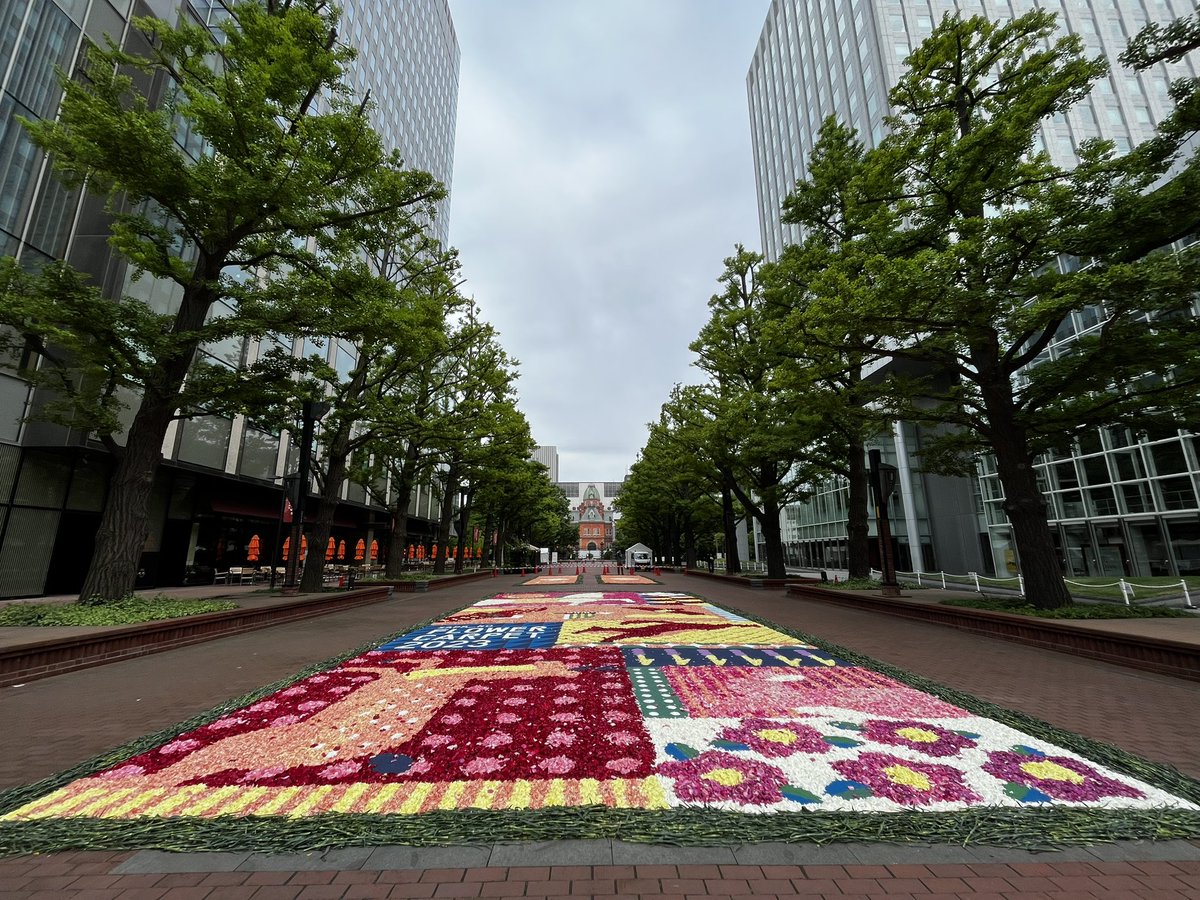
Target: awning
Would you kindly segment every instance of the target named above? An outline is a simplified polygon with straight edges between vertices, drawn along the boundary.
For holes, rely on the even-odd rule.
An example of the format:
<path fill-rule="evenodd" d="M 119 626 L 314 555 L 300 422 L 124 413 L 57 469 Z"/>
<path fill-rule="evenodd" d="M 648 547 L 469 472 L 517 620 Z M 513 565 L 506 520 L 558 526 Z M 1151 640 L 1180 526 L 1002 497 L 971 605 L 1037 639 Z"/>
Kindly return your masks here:
<path fill-rule="evenodd" d="M 251 499 L 232 500 L 223 498 L 210 497 L 208 502 L 212 512 L 225 515 L 273 521 L 279 521 L 281 513 L 279 501 L 264 502 Z M 333 525 L 341 528 L 358 529 L 366 527 L 353 519 L 335 513 Z M 305 513 L 306 524 L 315 521 L 316 499 L 309 499 Z"/>

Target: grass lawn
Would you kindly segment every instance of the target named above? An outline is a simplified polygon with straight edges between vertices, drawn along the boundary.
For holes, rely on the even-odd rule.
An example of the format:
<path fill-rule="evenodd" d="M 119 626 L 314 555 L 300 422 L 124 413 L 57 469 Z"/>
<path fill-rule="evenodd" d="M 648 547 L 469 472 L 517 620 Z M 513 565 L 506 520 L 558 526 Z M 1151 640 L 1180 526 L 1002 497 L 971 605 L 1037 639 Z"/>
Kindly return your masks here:
<path fill-rule="evenodd" d="M 109 604 L 99 605 L 16 603 L 0 608 L 0 626 L 89 626 L 126 625 L 188 616 L 237 608 L 236 602 L 221 600 L 181 600 L 163 596 L 149 598 L 133 596 Z"/>

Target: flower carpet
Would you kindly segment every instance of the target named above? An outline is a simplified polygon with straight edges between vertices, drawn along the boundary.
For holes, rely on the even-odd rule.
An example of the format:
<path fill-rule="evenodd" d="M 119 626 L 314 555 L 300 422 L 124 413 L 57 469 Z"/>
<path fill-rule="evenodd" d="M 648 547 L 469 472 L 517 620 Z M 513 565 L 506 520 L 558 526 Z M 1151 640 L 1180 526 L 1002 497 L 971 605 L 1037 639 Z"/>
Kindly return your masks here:
<path fill-rule="evenodd" d="M 189 847 L 211 848 L 203 829 L 238 821 L 242 843 L 253 826 L 293 835 L 298 822 L 343 818 L 356 826 L 319 841 L 442 841 L 611 834 L 631 839 L 687 841 L 673 826 L 706 840 L 862 838 L 861 823 L 879 839 L 917 839 L 922 815 L 959 841 L 966 821 L 989 823 L 973 839 L 992 840 L 1015 821 L 1066 812 L 1066 822 L 1099 830 L 1141 836 L 1200 835 L 1200 785 L 1172 771 L 1034 722 L 950 692 L 922 690 L 839 648 L 829 648 L 693 596 L 674 592 L 502 592 L 220 711 L 78 773 L 0 795 L 0 847 L 39 848 L 66 838 L 36 829 L 64 824 L 120 842 L 120 826 L 138 826 L 125 839 L 153 844 L 184 825 L 198 829 Z M 569 825 L 537 817 L 548 811 L 569 815 Z M 457 831 L 454 817 L 478 824 L 478 830 Z M 697 812 L 707 816 L 707 832 L 695 828 Z"/>
<path fill-rule="evenodd" d="M 581 576 L 577 575 L 540 575 L 523 582 L 524 585 L 537 586 L 572 585 L 581 581 Z"/>
<path fill-rule="evenodd" d="M 652 585 L 661 583 L 649 577 L 635 574 L 601 574 L 597 576 L 601 584 L 616 585 Z"/>

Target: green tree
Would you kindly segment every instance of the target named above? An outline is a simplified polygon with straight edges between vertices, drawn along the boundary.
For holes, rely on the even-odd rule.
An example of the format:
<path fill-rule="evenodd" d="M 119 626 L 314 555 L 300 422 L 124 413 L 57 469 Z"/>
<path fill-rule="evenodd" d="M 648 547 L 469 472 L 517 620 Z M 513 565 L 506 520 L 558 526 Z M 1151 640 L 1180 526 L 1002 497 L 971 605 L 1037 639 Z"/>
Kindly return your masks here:
<path fill-rule="evenodd" d="M 715 493 L 714 470 L 697 458 L 670 418 L 665 405 L 659 422 L 651 425 L 647 443 L 634 463 L 617 499 L 617 507 L 621 513 L 621 543 L 625 546 L 640 542 L 652 548 L 657 556 L 675 564 L 696 567 L 699 539 L 718 528 L 720 509 Z"/>
<path fill-rule="evenodd" d="M 497 448 L 492 446 L 503 437 L 513 437 L 514 431 L 504 432 L 505 416 L 515 409 L 514 390 L 516 375 L 512 362 L 497 341 L 494 329 L 489 325 L 473 320 L 472 341 L 465 346 L 461 357 L 448 411 L 453 439 L 446 442 L 440 455 L 442 496 L 438 540 L 443 547 L 449 544 L 452 521 L 457 510 L 460 514 L 459 544 L 473 501 L 475 487 L 484 467 L 495 462 Z M 434 573 L 445 571 L 446 559 L 443 553 L 434 563 Z M 516 441 L 522 450 L 528 448 L 522 441 Z M 461 507 L 455 508 L 461 494 Z"/>
<path fill-rule="evenodd" d="M 784 202 L 782 221 L 793 224 L 821 223 L 819 227 L 807 227 L 802 243 L 786 247 L 777 262 L 762 268 L 768 318 L 763 337 L 781 359 L 776 371 L 779 389 L 791 402 L 794 422 L 808 421 L 810 437 L 806 446 L 810 469 L 843 477 L 848 485 L 848 577 L 867 579 L 870 572 L 866 442 L 886 430 L 889 417 L 884 409 L 883 394 L 893 384 L 866 378 L 867 367 L 880 356 L 876 351 L 881 339 L 872 322 L 807 315 L 813 296 L 809 281 L 832 269 L 844 271 L 863 258 L 853 252 L 855 242 L 880 225 L 857 192 L 864 175 L 865 149 L 850 130 L 830 118 L 823 125 L 808 165 L 809 180 L 800 182 Z M 865 271 L 851 270 L 856 281 L 865 278 Z"/>
<path fill-rule="evenodd" d="M 720 406 L 707 386 L 677 386 L 662 409 L 663 422 L 673 441 L 682 451 L 677 470 L 692 471 L 707 484 L 707 491 L 714 497 L 719 497 L 720 523 L 713 529 L 722 531 L 726 571 L 732 573 L 741 572 L 736 529 L 739 518 L 734 499 L 732 452 L 733 440 L 716 420 L 714 411 Z"/>
<path fill-rule="evenodd" d="M 337 40 L 338 12 L 321 0 L 233 4 L 230 18 L 213 30 L 182 18 L 177 26 L 149 17 L 133 20 L 150 48 L 141 56 L 114 47 L 91 48 L 82 78 L 60 77 L 65 94 L 58 121 L 24 122 L 37 146 L 51 155 L 60 178 L 69 187 L 84 186 L 105 198 L 114 217 L 110 243 L 138 274 L 173 281 L 181 297 L 174 315 L 151 321 L 135 314 L 130 320 L 146 329 L 128 343 L 143 351 L 112 382 L 135 370 L 141 394 L 113 475 L 81 601 L 103 601 L 122 596 L 132 587 L 148 527 L 147 508 L 166 430 L 179 409 L 196 349 L 222 331 L 262 333 L 284 318 L 254 303 L 256 281 L 238 275 L 256 267 L 269 275 L 314 258 L 330 266 L 361 244 L 362 232 L 386 222 L 403 232 L 413 217 L 428 217 L 445 190 L 427 174 L 406 169 L 398 154 L 386 154 L 368 120 L 369 106 L 351 99 L 342 76 L 354 53 Z M 72 320 L 24 319 L 5 313 L 0 317 L 37 342 L 50 340 Z M 240 306 L 232 321 L 212 324 L 209 314 L 218 298 L 233 298 Z M 195 160 L 182 151 L 175 137 L 185 127 L 204 141 L 205 151 Z M 98 344 L 109 332 L 103 329 L 88 336 Z M 161 90 L 167 99 L 159 106 L 149 100 Z"/>
<path fill-rule="evenodd" d="M 954 468 L 955 460 L 985 451 L 994 455 L 1030 600 L 1043 608 L 1070 604 L 1033 464 L 1039 452 L 1066 448 L 1074 436 L 1097 425 L 1172 420 L 1196 395 L 1197 321 L 1189 315 L 1196 278 L 1196 254 L 1171 257 L 1158 254 L 1131 259 L 1102 251 L 1114 236 L 1105 215 L 1112 198 L 1137 195 L 1157 175 L 1134 159 L 1114 159 L 1107 141 L 1082 145 L 1078 167 L 1063 170 L 1033 146 L 1041 121 L 1069 109 L 1107 69 L 1102 59 L 1085 59 L 1077 36 L 1054 38 L 1054 16 L 1037 10 L 1004 24 L 948 15 L 908 60 L 908 69 L 891 93 L 891 133 L 867 158 L 851 189 L 868 225 L 864 233 L 843 244 L 832 266 L 809 281 L 815 298 L 806 313 L 829 329 L 839 320 L 854 322 L 854 333 L 876 335 L 879 355 L 953 376 L 924 382 L 925 404 L 899 405 L 896 415 L 953 429 L 925 451 L 925 467 Z M 1073 312 L 1096 311 L 1104 326 L 1077 338 L 1068 352 L 1049 353 L 1055 339 L 1071 331 Z M 1059 265 L 1082 256 L 1087 265 Z"/>
<path fill-rule="evenodd" d="M 1111 206 L 1109 217 L 1117 246 L 1126 248 L 1125 258 L 1133 258 L 1200 232 L 1200 205 L 1194 201 L 1200 190 L 1200 158 L 1190 141 L 1200 130 L 1200 77 L 1176 78 L 1169 88 L 1175 105 L 1174 112 L 1158 124 L 1156 137 L 1137 148 L 1134 157 L 1155 170 L 1171 168 L 1169 176 L 1146 192 L 1130 191 Z M 1200 48 L 1200 5 L 1194 13 L 1165 24 L 1151 23 L 1132 38 L 1120 62 L 1142 72 L 1157 64 L 1178 62 Z"/>
<path fill-rule="evenodd" d="M 398 244 L 391 235 L 381 235 L 382 246 L 366 249 L 360 262 L 330 273 L 325 293 L 309 292 L 309 298 L 341 314 L 328 323 L 327 330 L 356 344 L 357 360 L 344 376 L 321 360 L 314 367 L 321 377 L 319 398 L 329 406 L 320 433 L 317 473 L 320 492 L 310 545 L 323 549 L 329 540 L 340 495 L 354 456 L 367 453 L 372 442 L 391 427 L 402 386 L 419 368 L 422 355 L 435 354 L 445 346 L 444 319 L 462 303 L 452 283 L 453 255 L 435 252 L 418 234 L 413 245 Z M 324 553 L 313 553 L 306 563 L 300 587 L 303 592 L 320 592 L 323 583 Z"/>
<path fill-rule="evenodd" d="M 806 465 L 804 424 L 795 420 L 777 388 L 776 373 L 778 358 L 762 337 L 766 319 L 763 287 L 757 275 L 763 257 L 738 245 L 733 256 L 727 258 L 719 282 L 724 289 L 709 300 L 710 318 L 690 347 L 698 356 L 696 365 L 712 377 L 711 394 L 717 405 L 714 414 L 722 433 L 719 442 L 730 449 L 724 460 L 726 482 L 747 512 L 758 522 L 763 535 L 768 577 L 781 578 L 786 575 L 780 518 L 782 508 L 802 495 L 813 474 Z"/>

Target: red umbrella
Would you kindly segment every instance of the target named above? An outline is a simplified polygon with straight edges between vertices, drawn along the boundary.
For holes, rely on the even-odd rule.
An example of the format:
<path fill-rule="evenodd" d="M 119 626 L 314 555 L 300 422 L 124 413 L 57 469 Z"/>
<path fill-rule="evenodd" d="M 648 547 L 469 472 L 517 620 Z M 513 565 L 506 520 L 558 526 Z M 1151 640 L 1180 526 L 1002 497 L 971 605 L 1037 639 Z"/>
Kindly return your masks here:
<path fill-rule="evenodd" d="M 257 535 L 253 535 L 249 543 L 247 551 L 247 561 L 258 561 L 260 557 L 261 547 L 260 537 Z"/>
<path fill-rule="evenodd" d="M 339 559 L 345 559 L 346 553 L 346 543 L 344 539 L 338 542 L 337 557 Z"/>
<path fill-rule="evenodd" d="M 282 554 L 285 561 L 288 559 L 290 550 L 290 537 L 284 539 Z"/>
<path fill-rule="evenodd" d="M 334 558 L 336 551 L 336 542 L 334 538 L 330 537 L 327 546 L 325 556 L 326 561 L 330 561 Z"/>
<path fill-rule="evenodd" d="M 361 562 L 364 558 L 365 552 L 365 542 L 363 539 L 359 539 L 356 545 L 354 559 Z"/>
<path fill-rule="evenodd" d="M 369 556 L 372 561 L 377 560 L 379 548 L 377 540 L 372 540 L 369 550 Z"/>

